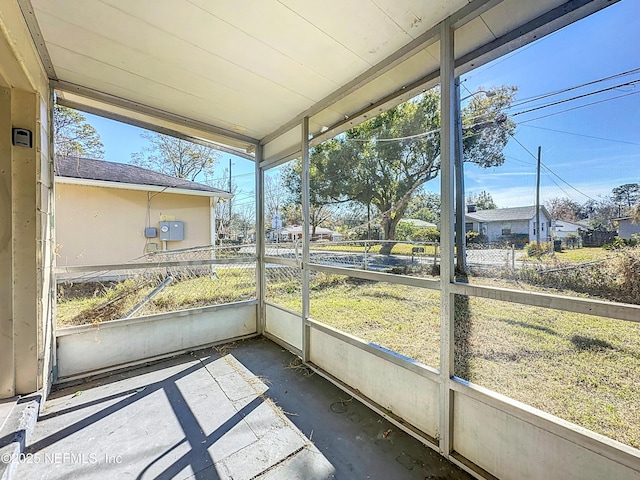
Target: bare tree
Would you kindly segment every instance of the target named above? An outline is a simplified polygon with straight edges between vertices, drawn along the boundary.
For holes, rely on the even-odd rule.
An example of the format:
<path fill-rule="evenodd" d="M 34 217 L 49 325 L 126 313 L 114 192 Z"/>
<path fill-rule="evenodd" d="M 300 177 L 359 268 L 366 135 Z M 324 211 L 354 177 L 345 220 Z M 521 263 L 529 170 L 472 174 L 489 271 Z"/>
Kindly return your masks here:
<path fill-rule="evenodd" d="M 216 219 L 218 219 L 217 232 L 219 236 L 225 229 L 230 233 L 234 217 L 235 211 L 233 208 L 233 198 L 226 201 L 221 201 L 217 203 L 215 209 Z M 230 170 L 228 168 L 224 170 L 222 177 L 215 179 L 209 179 L 208 183 L 217 188 L 227 191 L 235 196 L 238 191 L 237 183 L 232 179 L 234 178 L 229 179 Z"/>
<path fill-rule="evenodd" d="M 204 179 L 212 178 L 214 168 L 220 157 L 219 152 L 213 148 L 191 142 L 174 137 L 157 133 L 148 132 L 140 135 L 148 141 L 149 145 L 140 152 L 131 155 L 131 163 L 135 165 L 175 177 L 195 181 L 201 174 Z"/>
<path fill-rule="evenodd" d="M 277 175 L 271 175 L 265 176 L 264 183 L 264 210 L 265 216 L 272 218 L 277 214 L 281 214 L 286 194 L 283 189 L 281 177 L 278 173 Z"/>
<path fill-rule="evenodd" d="M 564 220 L 564 221 L 573 222 L 586 218 L 583 205 L 580 204 L 566 197 L 556 197 L 544 202 L 553 219 Z"/>
<path fill-rule="evenodd" d="M 100 136 L 96 129 L 86 121 L 86 117 L 75 110 L 56 104 L 54 108 L 53 123 L 54 121 L 54 140 L 55 154 L 65 156 L 86 157 L 96 159 L 104 159 L 104 147 L 101 141 Z"/>

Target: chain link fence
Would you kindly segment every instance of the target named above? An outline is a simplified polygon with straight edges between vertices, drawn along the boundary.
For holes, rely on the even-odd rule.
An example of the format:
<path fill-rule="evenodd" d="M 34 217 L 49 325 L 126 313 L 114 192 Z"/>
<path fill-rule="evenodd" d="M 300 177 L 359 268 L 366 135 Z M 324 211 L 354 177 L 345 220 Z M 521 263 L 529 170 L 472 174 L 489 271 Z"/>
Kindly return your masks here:
<path fill-rule="evenodd" d="M 467 273 L 474 275 L 505 277 L 512 276 L 517 269 L 521 267 L 523 261 L 527 255 L 523 250 L 515 248 L 513 245 L 496 245 L 468 244 L 466 250 L 466 267 Z"/>
<path fill-rule="evenodd" d="M 388 273 L 421 276 L 431 276 L 437 273 L 437 266 L 439 262 L 439 247 L 437 243 L 419 242 L 403 242 L 372 240 L 365 240 L 361 241 L 329 242 L 325 243 L 319 242 L 310 245 L 310 262 L 318 264 L 339 267 L 360 269 Z"/>
<path fill-rule="evenodd" d="M 106 266 L 83 266 L 59 268 L 57 276 L 57 322 L 59 327 L 87 324 L 97 324 L 101 322 L 249 300 L 256 298 L 256 269 L 254 244 L 229 247 L 204 246 L 185 249 L 150 253 L 123 264 Z"/>

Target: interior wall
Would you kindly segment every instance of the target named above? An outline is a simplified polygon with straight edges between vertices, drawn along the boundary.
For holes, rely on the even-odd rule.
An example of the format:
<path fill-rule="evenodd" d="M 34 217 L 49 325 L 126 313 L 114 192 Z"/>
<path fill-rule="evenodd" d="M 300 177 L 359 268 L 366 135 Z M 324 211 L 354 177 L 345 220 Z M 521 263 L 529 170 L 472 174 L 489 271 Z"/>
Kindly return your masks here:
<path fill-rule="evenodd" d="M 0 14 L 0 102 L 0 366 L 0 399 L 41 390 L 45 395 L 49 388 L 52 354 L 52 311 L 53 305 L 50 284 L 53 259 L 51 242 L 53 234 L 51 213 L 52 165 L 50 154 L 51 131 L 49 118 L 51 101 L 48 79 L 43 69 L 20 10 L 16 2 L 3 2 Z M 12 145 L 12 128 L 27 128 L 32 134 L 32 147 L 21 147 Z"/>

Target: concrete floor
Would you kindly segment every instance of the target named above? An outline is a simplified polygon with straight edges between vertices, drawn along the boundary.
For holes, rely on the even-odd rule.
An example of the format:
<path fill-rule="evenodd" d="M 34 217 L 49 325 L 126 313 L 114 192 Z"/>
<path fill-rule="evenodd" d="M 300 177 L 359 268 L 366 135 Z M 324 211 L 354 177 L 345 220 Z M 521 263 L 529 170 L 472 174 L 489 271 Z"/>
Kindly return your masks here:
<path fill-rule="evenodd" d="M 17 471 L 18 479 L 193 479 L 351 479 L 469 479 L 468 475 L 322 378 L 301 367 L 297 358 L 270 341 L 260 338 L 178 357 L 152 365 L 55 392 L 49 398 Z"/>

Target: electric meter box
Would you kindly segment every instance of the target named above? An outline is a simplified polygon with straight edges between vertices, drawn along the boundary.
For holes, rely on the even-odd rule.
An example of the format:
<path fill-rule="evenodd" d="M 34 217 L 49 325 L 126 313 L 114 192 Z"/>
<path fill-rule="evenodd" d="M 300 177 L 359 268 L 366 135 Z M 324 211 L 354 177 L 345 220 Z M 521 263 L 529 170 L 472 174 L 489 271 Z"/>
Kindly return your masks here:
<path fill-rule="evenodd" d="M 184 240 L 184 223 L 181 221 L 163 221 L 159 223 L 160 227 L 159 232 L 160 236 L 160 240 L 165 241 L 179 241 Z"/>

